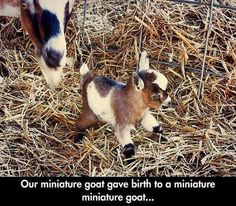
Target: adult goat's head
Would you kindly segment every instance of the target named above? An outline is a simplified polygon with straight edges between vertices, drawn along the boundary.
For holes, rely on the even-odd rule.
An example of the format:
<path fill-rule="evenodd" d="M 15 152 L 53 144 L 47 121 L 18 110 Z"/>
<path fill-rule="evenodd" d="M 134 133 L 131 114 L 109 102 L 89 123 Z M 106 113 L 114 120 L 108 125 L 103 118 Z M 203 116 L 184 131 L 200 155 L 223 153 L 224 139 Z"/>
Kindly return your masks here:
<path fill-rule="evenodd" d="M 66 49 L 65 32 L 66 28 L 72 9 L 75 0 L 21 0 L 21 21 L 24 28 L 29 34 L 32 40 L 36 47 L 36 52 L 38 59 L 40 65 L 43 73 L 49 86 L 53 88 L 57 86 L 61 80 L 63 67 L 65 66 L 66 60 Z"/>

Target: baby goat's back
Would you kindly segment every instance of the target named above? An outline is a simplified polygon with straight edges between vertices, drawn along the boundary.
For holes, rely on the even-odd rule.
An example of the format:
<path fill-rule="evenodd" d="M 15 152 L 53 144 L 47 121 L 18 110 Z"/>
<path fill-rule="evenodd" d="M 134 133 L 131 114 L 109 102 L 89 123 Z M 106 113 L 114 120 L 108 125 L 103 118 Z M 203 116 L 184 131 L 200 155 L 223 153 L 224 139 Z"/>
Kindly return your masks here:
<path fill-rule="evenodd" d="M 88 104 L 90 108 L 97 116 L 101 121 L 104 121 L 109 123 L 113 125 L 115 125 L 115 115 L 112 106 L 112 100 L 113 94 L 115 90 L 120 90 L 126 86 L 122 83 L 105 77 L 95 77 L 94 79 L 87 84 L 87 89 L 86 87 Z"/>
<path fill-rule="evenodd" d="M 110 91 L 110 90 L 114 89 L 114 90 L 118 89 L 119 90 L 124 87 L 125 87 L 125 84 L 121 83 L 121 82 L 104 77 L 100 76 L 102 77 L 95 77 L 94 80 L 93 80 L 97 90 L 99 94 L 103 97 L 105 97 Z"/>

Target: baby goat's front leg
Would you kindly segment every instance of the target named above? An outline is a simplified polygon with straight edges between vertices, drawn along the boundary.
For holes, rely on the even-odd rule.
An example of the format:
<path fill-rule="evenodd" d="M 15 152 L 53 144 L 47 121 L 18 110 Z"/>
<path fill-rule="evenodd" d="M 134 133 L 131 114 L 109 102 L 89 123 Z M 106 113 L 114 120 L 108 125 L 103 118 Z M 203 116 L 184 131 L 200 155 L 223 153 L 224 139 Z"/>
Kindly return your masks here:
<path fill-rule="evenodd" d="M 141 122 L 142 125 L 147 131 L 157 133 L 162 133 L 162 129 L 161 126 L 157 120 L 151 113 L 149 110 L 145 113 L 145 114 Z"/>
<path fill-rule="evenodd" d="M 129 125 L 121 125 L 117 124 L 115 128 L 116 135 L 119 142 L 122 145 L 123 149 L 123 153 L 126 158 L 130 158 L 135 155 L 135 150 L 133 140 L 132 142 L 130 131 L 132 127 Z M 131 162 L 130 160 L 129 162 Z"/>

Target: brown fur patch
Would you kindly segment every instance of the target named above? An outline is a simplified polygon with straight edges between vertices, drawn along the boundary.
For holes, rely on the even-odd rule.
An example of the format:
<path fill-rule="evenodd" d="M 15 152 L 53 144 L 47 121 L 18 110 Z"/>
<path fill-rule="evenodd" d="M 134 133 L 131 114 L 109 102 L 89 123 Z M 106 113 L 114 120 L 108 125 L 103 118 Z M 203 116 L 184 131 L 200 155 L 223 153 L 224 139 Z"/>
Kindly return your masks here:
<path fill-rule="evenodd" d="M 42 22 L 41 17 L 42 19 L 42 13 L 43 11 L 39 3 L 39 0 L 35 0 L 34 2 L 35 6 L 35 13 L 37 17 L 39 25 L 39 32 L 42 39 L 44 39 L 45 35 L 44 29 L 42 27 Z"/>
<path fill-rule="evenodd" d="M 81 84 L 82 92 L 83 108 L 85 110 L 90 110 L 88 103 L 87 96 L 87 88 L 89 83 L 94 80 L 94 78 L 93 74 L 89 72 L 89 73 L 86 74 L 81 81 L 82 81 Z"/>
<path fill-rule="evenodd" d="M 143 72 L 138 73 L 139 75 L 142 79 L 144 83 L 144 89 L 142 93 L 142 97 L 145 104 L 148 108 L 159 109 L 162 103 L 167 97 L 168 96 L 166 91 L 164 91 L 159 88 L 153 88 L 153 86 L 152 85 L 156 78 L 156 77 L 155 73 L 149 73 L 145 71 L 141 71 Z M 160 100 L 154 99 L 153 100 L 152 95 L 160 95 Z"/>
<path fill-rule="evenodd" d="M 35 33 L 35 32 L 32 20 L 31 15 L 29 11 L 30 10 L 26 10 L 22 8 L 21 9 L 21 22 L 23 27 L 26 32 L 28 32 L 30 37 L 32 41 L 35 45 L 38 48 L 36 49 L 40 49 L 42 48 L 42 44 L 41 43 L 38 39 Z"/>
<path fill-rule="evenodd" d="M 136 91 L 136 90 L 132 82 L 132 77 L 128 82 L 127 87 L 121 90 L 115 90 L 113 94 L 112 103 L 112 107 L 114 111 L 116 118 L 116 123 L 120 125 L 126 124 L 130 124 L 135 125 L 142 117 L 146 109 L 146 105 L 145 105 L 142 97 L 141 92 Z"/>
<path fill-rule="evenodd" d="M 80 115 L 76 122 L 76 132 L 83 132 L 87 129 L 91 127 L 96 126 L 99 122 L 99 121 L 96 115 L 88 108 L 84 109 L 82 113 Z"/>

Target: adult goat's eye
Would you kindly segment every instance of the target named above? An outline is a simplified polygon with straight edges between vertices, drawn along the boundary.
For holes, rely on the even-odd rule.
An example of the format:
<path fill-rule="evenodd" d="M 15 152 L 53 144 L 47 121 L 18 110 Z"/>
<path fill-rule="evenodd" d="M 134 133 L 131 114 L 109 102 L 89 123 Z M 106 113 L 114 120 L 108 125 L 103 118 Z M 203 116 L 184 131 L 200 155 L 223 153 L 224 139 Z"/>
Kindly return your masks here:
<path fill-rule="evenodd" d="M 21 7 L 23 10 L 27 10 L 28 8 L 28 7 L 27 3 L 23 2 L 21 3 Z"/>

